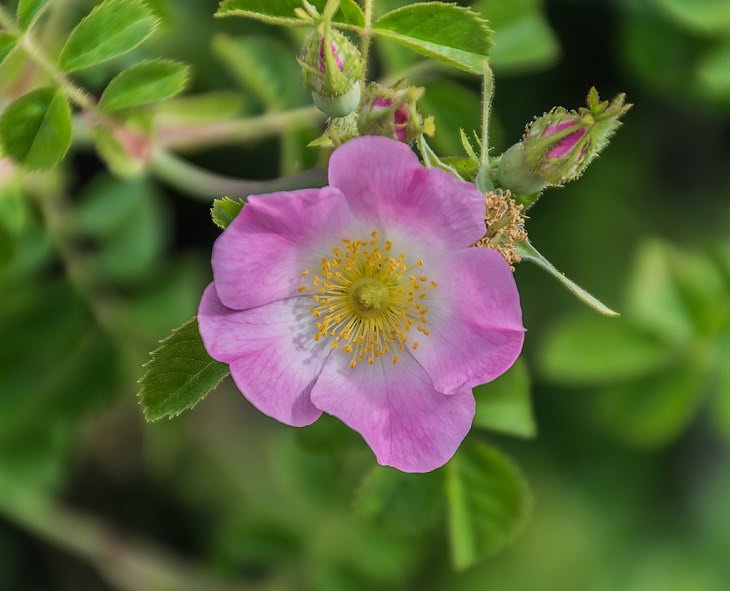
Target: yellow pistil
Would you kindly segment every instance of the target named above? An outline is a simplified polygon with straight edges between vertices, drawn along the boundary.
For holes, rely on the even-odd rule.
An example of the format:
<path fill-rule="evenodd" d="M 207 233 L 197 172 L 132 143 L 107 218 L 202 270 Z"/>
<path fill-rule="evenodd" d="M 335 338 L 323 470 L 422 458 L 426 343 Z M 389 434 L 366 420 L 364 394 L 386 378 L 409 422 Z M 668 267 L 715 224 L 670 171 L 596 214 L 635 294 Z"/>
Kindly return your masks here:
<path fill-rule="evenodd" d="M 342 246 L 334 246 L 331 250 L 332 257 L 321 257 L 319 272 L 305 268 L 301 273 L 302 277 L 311 278 L 309 284 L 298 287 L 299 293 L 310 293 L 315 303 L 309 311 L 317 320 L 315 342 L 328 337 L 332 350 L 339 349 L 350 356 L 349 366 L 354 369 L 358 363 L 374 364 L 377 358 L 388 356 L 393 364 L 399 361 L 398 351 L 404 350 L 409 343 L 415 349 L 419 345 L 408 336 L 413 328 L 426 337 L 430 334 L 426 327 L 428 308 L 422 304 L 428 293 L 438 285 L 423 274 L 425 262 L 419 258 L 410 266 L 404 253 L 392 254 L 394 244 L 390 240 L 382 241 L 377 231 L 372 231 L 367 240 L 345 238 L 341 240 Z"/>

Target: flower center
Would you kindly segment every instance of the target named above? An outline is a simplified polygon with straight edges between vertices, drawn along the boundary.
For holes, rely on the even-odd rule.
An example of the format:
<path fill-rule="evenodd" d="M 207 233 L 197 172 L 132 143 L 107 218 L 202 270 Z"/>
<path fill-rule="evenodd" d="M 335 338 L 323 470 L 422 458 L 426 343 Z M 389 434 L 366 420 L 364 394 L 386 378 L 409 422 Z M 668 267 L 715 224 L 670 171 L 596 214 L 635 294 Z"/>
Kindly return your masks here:
<path fill-rule="evenodd" d="M 342 238 L 342 245 L 331 248 L 332 257 L 322 257 L 318 273 L 306 268 L 300 275 L 311 277 L 310 285 L 299 286 L 299 293 L 311 293 L 314 303 L 309 312 L 317 319 L 314 339 L 330 338 L 332 349 L 341 349 L 351 357 L 349 365 L 353 368 L 360 362 L 374 363 L 377 358 L 389 355 L 393 364 L 398 362 L 398 350 L 403 350 L 408 343 L 415 349 L 420 344 L 412 338 L 412 329 L 428 336 L 430 331 L 426 328 L 428 307 L 423 304 L 429 291 L 438 286 L 422 273 L 423 259 L 410 263 L 405 254 L 392 255 L 393 243 L 379 239 L 378 231 L 372 231 L 369 240 Z"/>

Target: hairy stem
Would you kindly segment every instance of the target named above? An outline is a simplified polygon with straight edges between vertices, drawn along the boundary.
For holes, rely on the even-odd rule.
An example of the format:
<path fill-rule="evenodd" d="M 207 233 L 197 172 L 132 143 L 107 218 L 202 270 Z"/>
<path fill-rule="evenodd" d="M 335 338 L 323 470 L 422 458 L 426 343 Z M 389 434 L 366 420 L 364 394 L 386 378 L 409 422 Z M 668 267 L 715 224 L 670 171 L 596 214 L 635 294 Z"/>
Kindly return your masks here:
<path fill-rule="evenodd" d="M 487 62 L 483 61 L 483 84 L 482 109 L 482 124 L 480 165 L 476 180 L 478 188 L 483 192 L 488 192 L 494 188 L 493 184 L 491 180 L 489 158 L 489 126 L 491 113 L 491 109 L 494 93 L 494 76 L 492 71 Z"/>
<path fill-rule="evenodd" d="M 363 87 L 366 83 L 368 71 L 369 57 L 369 53 L 372 36 L 372 28 L 373 8 L 374 0 L 364 0 L 364 5 L 363 3 L 365 26 L 361 33 L 361 44 L 362 66 L 361 83 L 362 81 Z"/>
<path fill-rule="evenodd" d="M 48 57 L 32 36 L 30 30 L 23 32 L 18 29 L 14 21 L 4 8 L 0 5 L 0 25 L 13 34 L 18 36 L 19 44 L 29 58 L 39 66 L 53 81 L 67 97 L 71 101 L 84 110 L 98 115 L 95 101 L 87 92 L 73 83 Z"/>

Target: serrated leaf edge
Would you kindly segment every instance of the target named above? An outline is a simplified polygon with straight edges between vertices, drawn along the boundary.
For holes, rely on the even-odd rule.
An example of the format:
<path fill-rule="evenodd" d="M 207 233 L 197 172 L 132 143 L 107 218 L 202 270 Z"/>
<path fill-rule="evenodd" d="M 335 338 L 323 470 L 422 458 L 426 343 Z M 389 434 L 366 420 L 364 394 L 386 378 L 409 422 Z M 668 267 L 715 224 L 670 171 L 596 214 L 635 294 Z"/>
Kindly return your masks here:
<path fill-rule="evenodd" d="M 145 390 L 145 384 L 143 383 L 150 374 L 152 370 L 147 370 L 141 378 L 137 382 L 141 387 L 137 395 L 137 403 L 142 407 L 146 422 L 152 423 L 165 418 L 169 420 L 173 419 L 181 415 L 182 413 L 192 409 L 217 388 L 220 384 L 230 373 L 225 375 L 209 390 L 207 394 L 200 398 L 193 404 L 175 413 L 165 413 L 156 418 L 150 418 L 147 408 L 144 404 L 143 397 Z M 170 335 L 158 341 L 159 346 L 149 353 L 150 359 L 141 366 L 144 368 L 150 367 L 157 359 L 156 354 L 184 328 L 191 322 L 196 321 L 197 325 L 197 317 L 194 317 L 171 331 Z M 211 358 L 211 363 L 195 375 L 198 375 L 213 364 L 221 363 Z"/>

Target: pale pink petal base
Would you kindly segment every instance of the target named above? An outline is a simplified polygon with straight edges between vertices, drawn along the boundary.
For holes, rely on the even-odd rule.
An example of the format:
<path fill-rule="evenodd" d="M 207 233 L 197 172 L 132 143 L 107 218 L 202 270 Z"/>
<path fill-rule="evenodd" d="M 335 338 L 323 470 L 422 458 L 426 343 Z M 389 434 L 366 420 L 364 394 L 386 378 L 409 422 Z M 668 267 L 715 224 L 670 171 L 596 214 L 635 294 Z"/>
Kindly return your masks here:
<path fill-rule="evenodd" d="M 309 298 L 291 298 L 243 311 L 234 311 L 222 305 L 212 283 L 204 293 L 199 310 L 198 319 L 200 331 L 206 350 L 214 359 L 229 364 L 234 381 L 246 398 L 264 414 L 292 426 L 303 426 L 315 422 L 322 413 L 310 402 L 310 393 L 330 350 L 326 345 L 314 341 L 313 316 L 308 312 Z"/>
<path fill-rule="evenodd" d="M 312 402 L 321 410 L 335 416 L 360 433 L 376 455 L 378 463 L 409 472 L 428 472 L 441 466 L 450 459 L 470 429 L 475 410 L 475 401 L 470 389 L 450 397 L 435 391 L 430 378 L 406 351 L 395 365 L 389 360 L 379 359 L 374 365 L 360 364 L 353 369 L 348 366 L 349 357 L 336 350 L 330 357 L 312 391 Z"/>
<path fill-rule="evenodd" d="M 496 251 L 484 248 L 470 248 L 451 253 L 439 272 L 439 286 L 432 294 L 427 325 L 431 335 L 418 338 L 419 348 L 411 352 L 431 378 L 436 389 L 446 394 L 456 394 L 493 380 L 509 369 L 521 352 L 524 336 L 518 292 L 509 266 Z"/>

